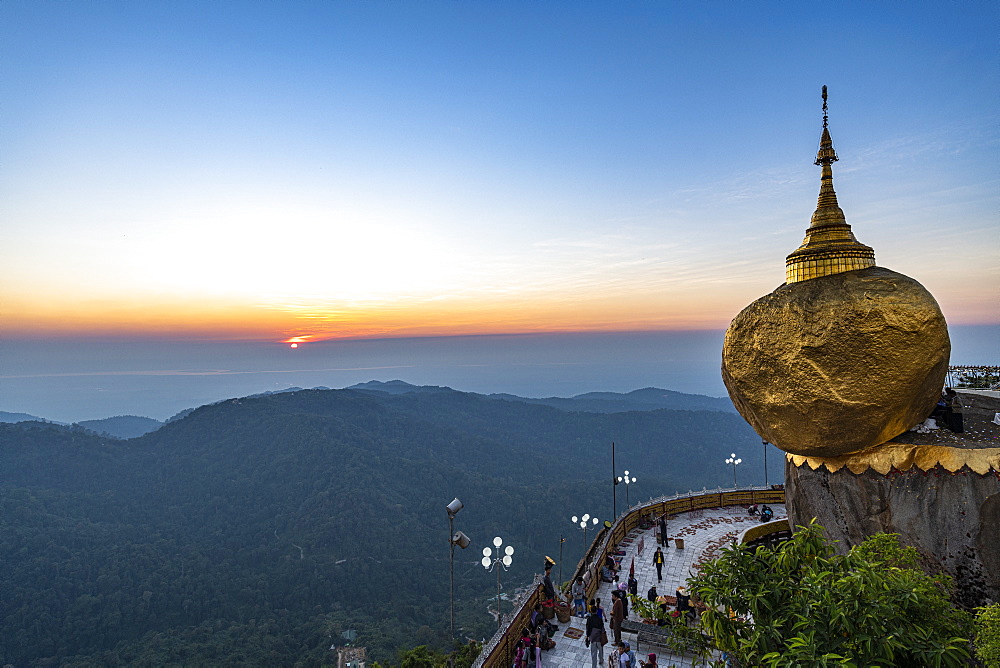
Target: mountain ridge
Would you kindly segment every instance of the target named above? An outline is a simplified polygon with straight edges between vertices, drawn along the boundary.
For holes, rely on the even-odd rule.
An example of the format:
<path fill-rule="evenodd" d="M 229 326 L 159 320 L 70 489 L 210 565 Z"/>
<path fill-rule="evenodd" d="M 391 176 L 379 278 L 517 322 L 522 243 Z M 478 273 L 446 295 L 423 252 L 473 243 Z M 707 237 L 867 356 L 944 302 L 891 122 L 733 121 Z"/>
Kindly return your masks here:
<path fill-rule="evenodd" d="M 354 628 L 374 659 L 391 660 L 395 649 L 423 644 L 447 646 L 447 524 L 443 506 L 457 495 L 467 505 L 455 524 L 473 539 L 472 550 L 456 553 L 457 619 L 466 636 L 484 638 L 495 624 L 485 610 L 496 594 L 491 578 L 483 576 L 473 553 L 498 534 L 518 549 L 507 586 L 526 583 L 570 530 L 569 517 L 583 506 L 596 517 L 610 517 L 610 441 L 618 442 L 618 462 L 638 475 L 631 499 L 724 483 L 730 473 L 723 460 L 734 447 L 753 468 L 760 457 L 760 442 L 739 416 L 719 411 L 656 410 L 609 413 L 568 412 L 552 407 L 454 391 L 391 393 L 345 389 L 301 391 L 233 399 L 202 406 L 148 434 L 122 442 L 83 430 L 34 422 L 0 426 L 0 507 L 12 510 L 0 513 L 0 589 L 11 594 L 0 599 L 0 627 L 32 630 L 0 645 L 4 661 L 18 665 L 45 662 L 67 665 L 222 663 L 317 666 L 329 661 L 329 636 Z M 582 547 L 570 539 L 564 566 L 574 563 Z M 64 572 L 57 588 L 45 573 Z"/>

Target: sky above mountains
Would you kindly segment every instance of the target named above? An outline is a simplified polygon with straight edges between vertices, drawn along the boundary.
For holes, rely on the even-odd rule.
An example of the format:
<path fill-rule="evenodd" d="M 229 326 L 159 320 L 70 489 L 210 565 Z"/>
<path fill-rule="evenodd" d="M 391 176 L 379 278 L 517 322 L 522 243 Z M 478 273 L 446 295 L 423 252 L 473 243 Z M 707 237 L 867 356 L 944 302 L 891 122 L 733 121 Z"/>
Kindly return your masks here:
<path fill-rule="evenodd" d="M 821 129 L 820 86 L 830 85 L 830 127 L 841 160 L 833 168 L 840 202 L 860 241 L 875 248 L 878 264 L 915 277 L 933 292 L 952 324 L 996 323 L 1000 291 L 998 211 L 997 3 L 837 3 L 355 2 L 60 2 L 8 0 L 0 5 L 0 144 L 3 150 L 0 184 L 0 330 L 6 338 L 143 337 L 286 342 L 358 337 L 723 328 L 742 307 L 783 282 L 783 258 L 800 244 L 819 190 L 819 169 L 812 165 Z"/>

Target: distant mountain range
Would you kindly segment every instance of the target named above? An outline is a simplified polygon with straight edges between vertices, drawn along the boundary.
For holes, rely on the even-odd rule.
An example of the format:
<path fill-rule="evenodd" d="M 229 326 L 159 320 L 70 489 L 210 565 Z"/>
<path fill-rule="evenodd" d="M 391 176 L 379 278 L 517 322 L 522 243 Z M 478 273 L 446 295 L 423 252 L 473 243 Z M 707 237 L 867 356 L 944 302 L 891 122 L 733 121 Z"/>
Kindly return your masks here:
<path fill-rule="evenodd" d="M 569 398 L 529 398 L 508 394 L 475 395 L 491 399 L 544 405 L 566 411 L 605 413 L 652 410 L 661 408 L 676 410 L 702 410 L 736 412 L 729 398 L 710 397 L 654 388 L 645 388 L 627 393 L 599 392 L 586 393 Z M 162 425 L 188 415 L 193 409 L 187 409 L 163 422 L 151 418 L 131 415 L 81 421 L 75 424 L 103 436 L 121 439 L 131 439 L 159 429 Z M 440 386 L 416 386 L 400 380 L 384 381 L 372 381 L 354 385 L 344 389 L 383 393 L 393 395 L 420 393 L 459 392 L 448 387 Z M 0 411 L 0 423 L 14 423 L 26 421 L 51 422 L 55 424 L 65 424 L 29 414 Z M 301 387 L 291 387 L 283 390 L 269 391 L 252 395 L 247 398 L 254 398 L 303 391 Z M 311 389 L 318 390 L 331 389 L 321 386 Z"/>
<path fill-rule="evenodd" d="M 446 504 L 457 495 L 466 505 L 455 524 L 473 539 L 472 549 L 456 553 L 457 618 L 464 635 L 482 639 L 495 626 L 486 609 L 495 594 L 495 580 L 478 565 L 481 548 L 497 535 L 517 549 L 511 572 L 502 576 L 506 590 L 528 582 L 547 554 L 559 558 L 561 536 L 567 537 L 562 565 L 565 578 L 582 552 L 582 534 L 568 519 L 584 511 L 602 519 L 611 517 L 610 443 L 618 443 L 618 467 L 636 474 L 630 500 L 728 483 L 732 471 L 723 461 L 733 450 L 742 456 L 741 483 L 761 478 L 761 442 L 739 416 L 727 411 L 655 410 L 615 412 L 570 411 L 534 402 L 392 383 L 347 390 L 304 390 L 229 400 L 197 408 L 147 434 L 125 441 L 102 437 L 83 427 L 27 422 L 0 426 L 0 616 L 0 663 L 18 665 L 323 665 L 333 662 L 329 639 L 353 628 L 374 659 L 392 660 L 395 649 L 427 644 L 442 647 L 447 641 L 448 565 Z M 629 395 L 600 394 L 588 402 L 616 402 Z M 618 490 L 618 511 L 625 507 L 625 490 Z"/>

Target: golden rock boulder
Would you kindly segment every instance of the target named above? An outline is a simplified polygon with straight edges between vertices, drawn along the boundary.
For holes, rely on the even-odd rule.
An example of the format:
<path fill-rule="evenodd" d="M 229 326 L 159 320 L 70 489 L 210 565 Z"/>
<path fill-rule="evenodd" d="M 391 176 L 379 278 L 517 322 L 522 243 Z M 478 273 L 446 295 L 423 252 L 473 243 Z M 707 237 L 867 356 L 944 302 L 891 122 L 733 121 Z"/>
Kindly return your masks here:
<path fill-rule="evenodd" d="M 871 267 L 786 284 L 746 307 L 731 323 L 723 348 L 722 376 L 735 406 L 761 437 L 792 454 L 818 456 L 843 455 L 884 443 L 926 419 L 939 397 L 947 369 L 951 346 L 944 317 L 933 296 L 914 279 L 880 267 Z"/>

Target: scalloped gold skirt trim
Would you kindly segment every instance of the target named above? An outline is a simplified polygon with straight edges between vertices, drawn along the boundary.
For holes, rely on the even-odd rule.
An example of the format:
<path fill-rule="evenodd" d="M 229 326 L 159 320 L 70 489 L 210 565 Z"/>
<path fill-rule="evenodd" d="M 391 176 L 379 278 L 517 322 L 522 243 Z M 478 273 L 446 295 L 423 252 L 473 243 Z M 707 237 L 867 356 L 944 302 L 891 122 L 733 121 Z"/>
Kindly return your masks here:
<path fill-rule="evenodd" d="M 956 472 L 964 466 L 979 474 L 1000 471 L 1000 448 L 963 449 L 944 446 L 904 444 L 891 441 L 863 451 L 836 457 L 821 457 L 786 454 L 787 458 L 797 467 L 807 464 L 813 471 L 824 465 L 831 473 L 846 467 L 855 474 L 862 473 L 870 468 L 883 475 L 894 469 L 902 471 L 915 467 L 926 472 L 939 465 L 951 472 Z"/>

